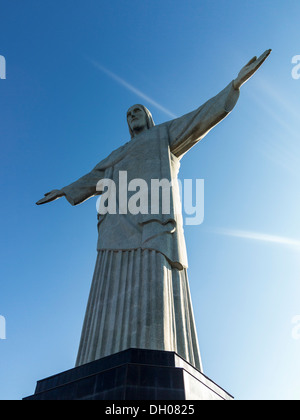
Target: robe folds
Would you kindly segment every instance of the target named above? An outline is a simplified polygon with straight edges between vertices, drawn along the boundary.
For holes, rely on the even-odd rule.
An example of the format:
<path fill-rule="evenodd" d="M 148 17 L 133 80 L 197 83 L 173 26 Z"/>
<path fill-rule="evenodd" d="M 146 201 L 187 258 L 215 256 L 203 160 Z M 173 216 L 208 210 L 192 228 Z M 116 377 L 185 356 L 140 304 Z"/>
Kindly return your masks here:
<path fill-rule="evenodd" d="M 188 264 L 181 211 L 180 195 L 177 178 L 181 158 L 216 125 L 229 114 L 234 107 L 239 97 L 239 91 L 230 83 L 224 90 L 196 110 L 181 117 L 153 127 L 138 134 L 127 143 L 111 153 L 107 158 L 98 163 L 92 171 L 78 180 L 62 189 L 68 201 L 73 205 L 79 204 L 91 197 L 99 194 L 96 188 L 98 182 L 104 179 L 112 180 L 118 188 L 123 188 L 120 174 L 126 173 L 126 187 L 132 180 L 141 179 L 148 185 L 149 209 L 137 214 L 122 211 L 118 193 L 116 197 L 116 214 L 107 213 L 98 216 L 98 255 L 83 328 L 76 365 L 80 365 L 125 349 L 131 347 L 175 351 L 198 369 L 202 369 L 197 337 L 187 277 Z M 150 186 L 153 179 L 173 182 L 169 192 L 169 211 L 164 212 L 161 199 L 154 215 L 150 210 L 151 194 Z"/>

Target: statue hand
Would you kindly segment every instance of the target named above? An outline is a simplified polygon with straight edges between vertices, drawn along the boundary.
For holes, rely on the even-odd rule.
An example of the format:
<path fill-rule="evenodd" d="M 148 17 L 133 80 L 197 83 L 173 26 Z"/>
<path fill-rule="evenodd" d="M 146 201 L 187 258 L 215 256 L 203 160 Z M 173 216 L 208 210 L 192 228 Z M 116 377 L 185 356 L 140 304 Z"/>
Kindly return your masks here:
<path fill-rule="evenodd" d="M 38 205 L 44 204 L 55 200 L 65 195 L 64 194 L 61 190 L 53 190 L 45 194 L 45 197 L 35 203 Z"/>
<path fill-rule="evenodd" d="M 252 77 L 252 76 L 258 69 L 263 63 L 270 54 L 272 50 L 271 49 L 267 50 L 258 58 L 256 56 L 251 59 L 241 70 L 238 75 L 238 77 L 234 80 L 233 84 L 235 89 L 239 89 L 248 79 Z"/>

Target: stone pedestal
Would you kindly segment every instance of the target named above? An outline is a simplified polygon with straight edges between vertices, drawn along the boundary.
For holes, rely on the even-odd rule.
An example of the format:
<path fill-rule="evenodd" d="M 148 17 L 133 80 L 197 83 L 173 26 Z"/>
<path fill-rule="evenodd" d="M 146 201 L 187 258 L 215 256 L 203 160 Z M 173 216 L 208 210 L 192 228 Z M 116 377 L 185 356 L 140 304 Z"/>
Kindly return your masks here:
<path fill-rule="evenodd" d="M 42 380 L 38 381 L 34 395 L 24 398 L 24 400 L 147 400 L 230 400 L 234 398 L 174 352 L 136 349 L 129 349 L 66 371 Z"/>

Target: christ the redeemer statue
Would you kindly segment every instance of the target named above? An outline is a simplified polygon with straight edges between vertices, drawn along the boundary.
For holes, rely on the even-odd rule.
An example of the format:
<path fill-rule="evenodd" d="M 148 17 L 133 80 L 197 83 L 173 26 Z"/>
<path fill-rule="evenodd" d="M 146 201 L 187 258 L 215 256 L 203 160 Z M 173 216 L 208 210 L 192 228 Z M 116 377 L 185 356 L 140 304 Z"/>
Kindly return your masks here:
<path fill-rule="evenodd" d="M 127 117 L 131 140 L 113 152 L 86 175 L 64 188 L 47 193 L 37 204 L 44 204 L 64 196 L 73 205 L 79 204 L 89 198 L 100 194 L 97 185 L 103 179 L 113 180 L 118 188 L 127 188 L 127 185 L 121 186 L 120 173 L 126 173 L 128 183 L 136 179 L 143 179 L 150 186 L 151 180 L 155 179 L 172 181 L 169 212 L 162 211 L 161 204 L 156 215 L 145 211 L 133 215 L 118 202 L 116 214 L 107 213 L 99 217 L 98 227 L 99 235 L 97 248 L 98 254 L 82 332 L 76 364 L 78 366 L 129 348 L 135 348 L 174 351 L 202 372 L 201 361 L 187 276 L 187 259 L 180 207 L 179 187 L 176 183 L 181 158 L 213 128 L 231 112 L 238 100 L 240 88 L 256 71 L 272 51 L 268 49 L 261 57 L 252 59 L 225 89 L 196 110 L 176 119 L 155 126 L 150 112 L 143 105 L 135 105 L 128 110 Z"/>

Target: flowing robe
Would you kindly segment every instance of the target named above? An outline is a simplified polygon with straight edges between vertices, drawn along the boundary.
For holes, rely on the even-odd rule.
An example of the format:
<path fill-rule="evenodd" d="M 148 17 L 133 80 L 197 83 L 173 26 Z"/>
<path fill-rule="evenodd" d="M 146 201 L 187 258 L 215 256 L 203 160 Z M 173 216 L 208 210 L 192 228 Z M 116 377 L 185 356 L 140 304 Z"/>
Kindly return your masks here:
<path fill-rule="evenodd" d="M 96 185 L 100 180 L 107 179 L 113 180 L 120 190 L 127 189 L 127 183 L 135 179 L 143 179 L 149 187 L 152 179 L 173 181 L 170 191 L 170 208 L 167 214 L 162 208 L 162 200 L 160 200 L 158 211 L 153 215 L 150 209 L 134 215 L 124 209 L 117 193 L 116 214 L 106 214 L 99 217 L 98 228 L 99 233 L 97 246 L 98 254 L 82 332 L 76 365 L 80 365 L 132 347 L 158 350 L 175 351 L 202 372 L 201 360 L 187 276 L 187 257 L 183 229 L 179 191 L 177 177 L 182 156 L 232 111 L 239 97 L 239 91 L 230 83 L 224 90 L 196 110 L 181 117 L 153 127 L 140 133 L 130 141 L 113 152 L 89 173 L 70 185 L 62 189 L 67 199 L 72 205 L 76 205 L 97 194 Z M 120 177 L 120 173 L 126 173 L 126 184 Z M 149 188 L 149 205 L 151 201 L 151 188 Z"/>

